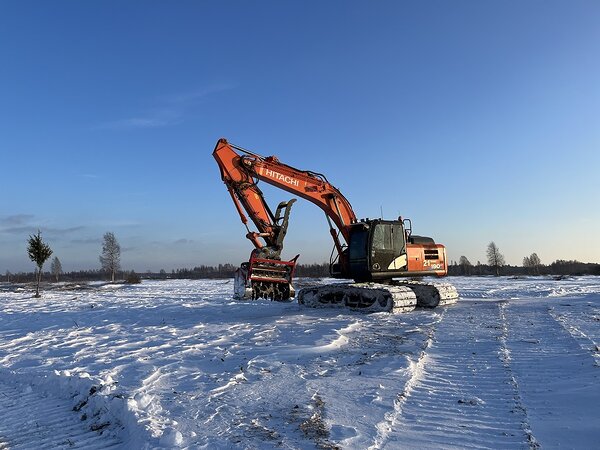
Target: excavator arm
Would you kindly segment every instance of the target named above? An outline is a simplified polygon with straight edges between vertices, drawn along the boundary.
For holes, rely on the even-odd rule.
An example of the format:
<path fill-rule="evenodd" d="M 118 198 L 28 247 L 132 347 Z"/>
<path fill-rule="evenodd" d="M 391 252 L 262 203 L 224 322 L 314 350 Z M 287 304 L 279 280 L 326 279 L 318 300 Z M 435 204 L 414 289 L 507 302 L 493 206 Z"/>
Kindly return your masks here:
<path fill-rule="evenodd" d="M 242 157 L 229 144 L 221 145 L 223 140 L 219 140 L 213 154 L 219 166 L 222 178 L 233 201 L 242 222 L 248 231 L 247 238 L 251 240 L 256 249 L 262 252 L 263 256 L 278 259 L 283 247 L 283 239 L 286 233 L 290 209 L 295 200 L 280 203 L 274 215 L 257 185 L 257 180 L 245 166 Z M 254 232 L 249 230 L 246 212 L 258 230 Z"/>
<path fill-rule="evenodd" d="M 273 245 L 270 241 L 284 238 L 285 230 L 281 233 L 274 224 L 275 220 L 256 182 L 260 180 L 298 196 L 314 204 L 323 210 L 329 223 L 331 234 L 338 253 L 341 254 L 345 245 L 349 241 L 350 226 L 358 220 L 349 202 L 336 187 L 330 184 L 324 175 L 310 171 L 304 171 L 282 163 L 274 156 L 264 157 L 229 143 L 226 139 L 220 139 L 217 143 L 213 155 L 220 167 L 222 179 L 225 182 L 243 223 L 248 224 L 242 208 L 246 211 L 258 229 L 259 234 L 250 232 L 247 236 L 258 249 L 258 237 L 264 238 L 268 245 Z M 285 218 L 289 213 L 290 201 L 286 205 Z M 340 233 L 345 242 L 340 241 Z"/>

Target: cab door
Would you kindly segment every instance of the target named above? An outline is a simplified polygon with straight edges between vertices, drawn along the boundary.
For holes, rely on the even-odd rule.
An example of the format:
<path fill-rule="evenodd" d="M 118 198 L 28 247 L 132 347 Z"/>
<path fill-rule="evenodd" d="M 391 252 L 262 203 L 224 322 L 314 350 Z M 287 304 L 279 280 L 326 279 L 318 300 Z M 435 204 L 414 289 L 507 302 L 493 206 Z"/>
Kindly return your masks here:
<path fill-rule="evenodd" d="M 368 242 L 369 244 L 369 233 L 367 228 L 359 227 L 354 227 L 351 231 L 348 253 L 349 257 L 349 263 L 350 277 L 357 281 L 370 281 Z"/>

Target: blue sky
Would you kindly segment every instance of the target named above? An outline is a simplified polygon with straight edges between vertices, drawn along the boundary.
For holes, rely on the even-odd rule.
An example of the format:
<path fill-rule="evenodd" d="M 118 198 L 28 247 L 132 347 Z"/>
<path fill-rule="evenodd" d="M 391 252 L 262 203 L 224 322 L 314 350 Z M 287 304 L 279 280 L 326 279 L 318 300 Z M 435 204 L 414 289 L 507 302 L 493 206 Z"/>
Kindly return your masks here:
<path fill-rule="evenodd" d="M 411 217 L 414 231 L 447 245 L 451 260 L 466 255 L 472 262 L 485 261 L 485 247 L 493 239 L 511 264 L 520 264 L 524 256 L 536 251 L 545 264 L 559 258 L 599 262 L 600 76 L 600 5 L 597 1 L 309 2 L 7 1 L 0 2 L 0 272 L 33 269 L 25 250 L 27 236 L 39 228 L 67 270 L 97 268 L 103 232 L 113 231 L 122 245 L 122 266 L 141 271 L 243 261 L 252 249 L 210 154 L 220 136 L 263 155 L 274 154 L 290 165 L 323 173 L 347 196 L 359 217 Z M 332 246 L 322 211 L 301 200 L 294 205 L 284 257 L 300 253 L 302 263 L 327 261 Z M 272 205 L 289 198 L 290 194 L 262 185 Z"/>

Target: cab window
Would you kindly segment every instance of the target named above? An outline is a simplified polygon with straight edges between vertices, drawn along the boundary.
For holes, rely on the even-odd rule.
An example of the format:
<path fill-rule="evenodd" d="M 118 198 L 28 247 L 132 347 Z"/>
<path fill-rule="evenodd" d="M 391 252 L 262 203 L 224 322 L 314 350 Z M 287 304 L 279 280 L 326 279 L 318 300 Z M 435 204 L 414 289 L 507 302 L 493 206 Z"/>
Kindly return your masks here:
<path fill-rule="evenodd" d="M 404 228 L 399 224 L 377 224 L 374 229 L 372 241 L 372 247 L 373 251 L 393 251 L 398 254 L 404 252 L 405 243 Z"/>

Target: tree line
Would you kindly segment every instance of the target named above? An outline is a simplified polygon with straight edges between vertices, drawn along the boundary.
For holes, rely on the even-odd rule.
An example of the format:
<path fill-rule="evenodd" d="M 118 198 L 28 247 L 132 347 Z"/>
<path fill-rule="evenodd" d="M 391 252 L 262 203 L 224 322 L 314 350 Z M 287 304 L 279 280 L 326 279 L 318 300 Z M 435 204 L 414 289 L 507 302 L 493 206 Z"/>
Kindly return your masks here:
<path fill-rule="evenodd" d="M 154 279 L 158 280 L 167 279 L 221 279 L 233 277 L 238 266 L 226 263 L 215 266 L 203 265 L 191 268 L 184 268 L 174 269 L 169 272 L 163 269 L 157 272 L 149 271 L 138 274 L 142 279 Z M 90 270 L 83 270 L 60 273 L 60 280 L 68 282 L 103 281 L 112 276 L 103 269 L 92 269 Z M 329 263 L 323 263 L 321 264 L 297 264 L 295 274 L 296 277 L 307 277 L 320 278 L 329 276 Z M 30 272 L 9 273 L 8 271 L 5 275 L 5 281 L 18 282 L 29 282 L 35 277 L 37 281 L 38 272 L 34 273 Z M 41 279 L 49 281 L 59 281 L 52 270 L 42 272 Z M 131 273 L 131 271 L 121 270 L 115 271 L 115 280 L 125 280 Z"/>
<path fill-rule="evenodd" d="M 461 256 L 458 262 L 452 260 L 448 266 L 448 275 L 464 276 L 499 275 L 513 276 L 526 275 L 600 275 L 600 264 L 592 263 L 585 263 L 575 260 L 557 260 L 547 265 L 543 264 L 536 252 L 523 257 L 522 266 L 513 266 L 505 264 L 505 260 L 497 245 L 493 241 L 488 244 L 486 251 L 487 264 L 483 264 L 479 261 L 474 265 L 470 262 L 466 256 Z"/>
<path fill-rule="evenodd" d="M 557 260 L 549 264 L 540 264 L 534 268 L 525 266 L 505 265 L 499 268 L 499 275 L 508 276 L 549 275 L 563 276 L 596 275 L 600 275 L 600 264 L 594 263 L 586 263 L 575 260 Z M 462 263 L 460 261 L 451 261 L 448 267 L 448 276 L 481 276 L 496 275 L 496 267 L 479 261 L 475 264 L 467 263 L 469 264 Z"/>
<path fill-rule="evenodd" d="M 64 273 L 61 262 L 55 255 L 48 272 L 43 272 L 43 266 L 53 253 L 48 244 L 43 241 L 40 230 L 37 234 L 29 236 L 27 250 L 29 258 L 36 264 L 36 271 L 32 273 L 21 272 L 14 274 L 6 271 L 5 280 L 11 282 L 29 282 L 34 277 L 36 284 L 36 297 L 39 297 L 39 285 L 44 278 L 56 281 L 60 279 L 71 282 L 98 281 L 110 278 L 111 283 L 119 279 L 134 283 L 139 282 L 140 276 L 133 271 L 125 271 L 121 269 L 120 258 L 120 246 L 113 232 L 106 232 L 103 237 L 102 250 L 99 256 L 100 268 L 96 270 L 83 270 Z M 522 266 L 506 265 L 505 259 L 498 246 L 493 241 L 488 244 L 486 251 L 487 263 L 472 264 L 466 256 L 461 256 L 458 261 L 451 261 L 448 265 L 448 275 L 459 276 L 505 275 L 509 276 L 530 275 L 600 275 L 600 264 L 579 262 L 575 260 L 558 260 L 546 265 L 542 263 L 536 252 L 523 257 Z M 220 264 L 216 266 L 202 265 L 191 268 L 173 269 L 170 273 L 162 269 L 158 272 L 147 271 L 142 277 L 148 279 L 220 279 L 233 277 L 238 267 L 232 264 Z M 322 278 L 330 276 L 328 263 L 315 263 L 311 264 L 297 264 L 295 272 L 295 277 L 305 277 Z"/>

